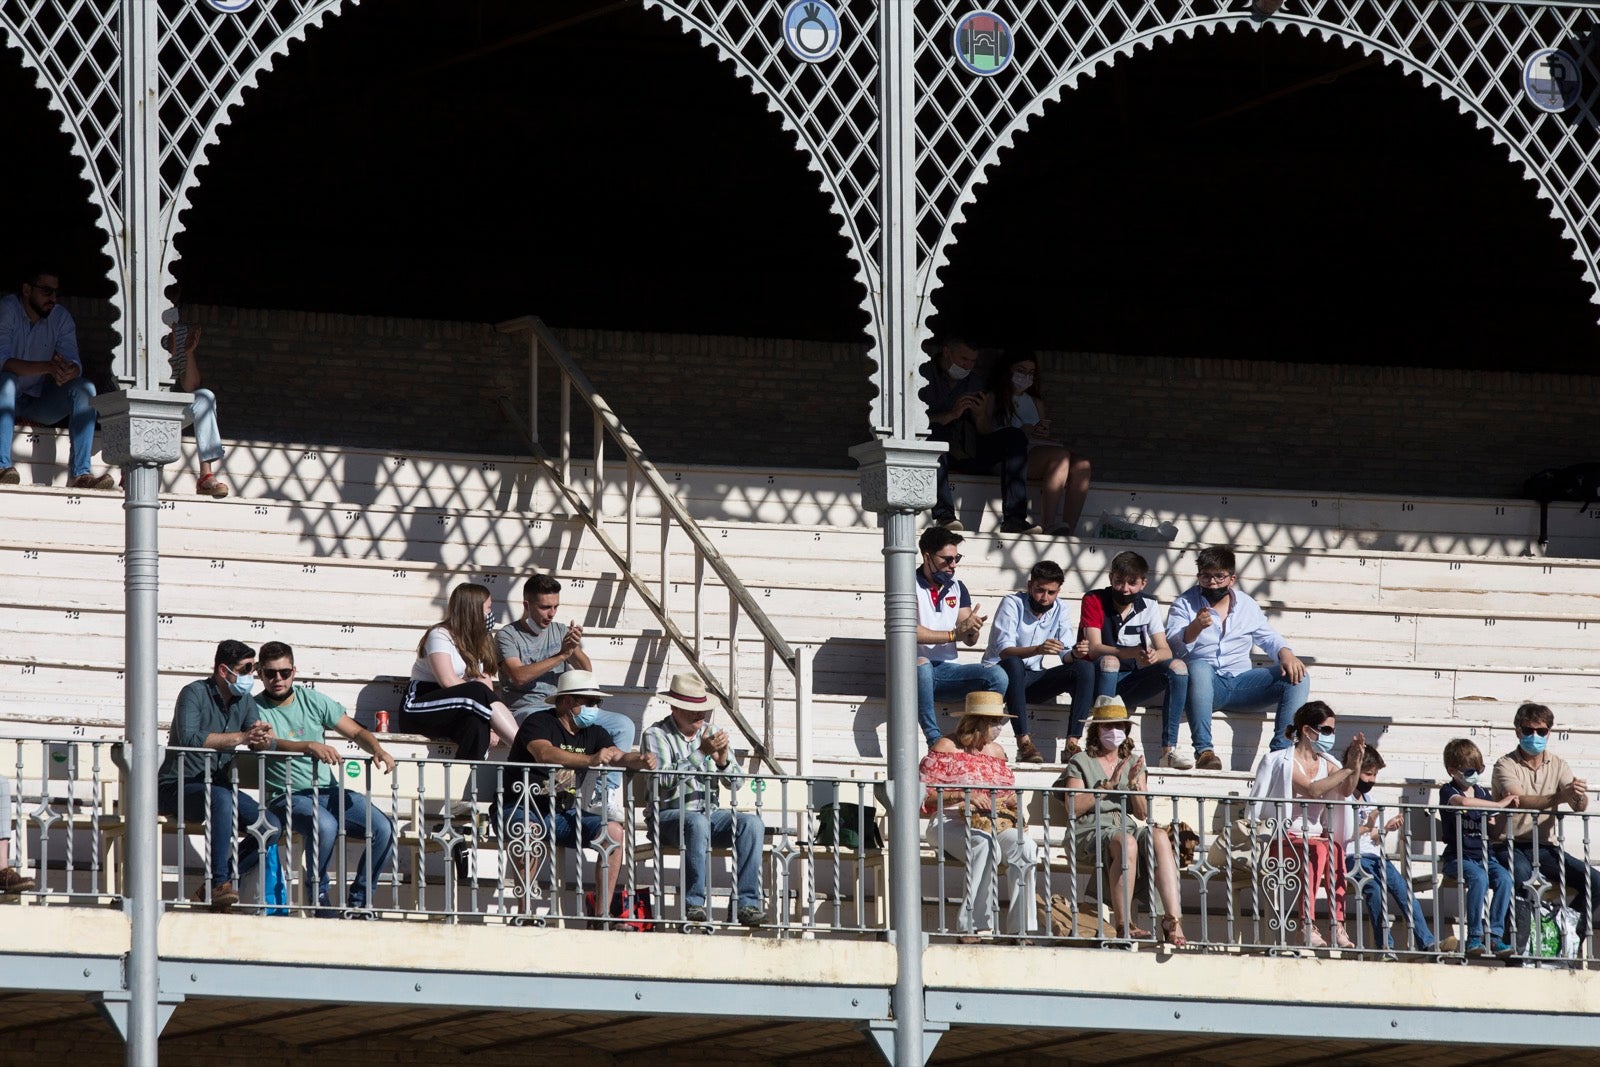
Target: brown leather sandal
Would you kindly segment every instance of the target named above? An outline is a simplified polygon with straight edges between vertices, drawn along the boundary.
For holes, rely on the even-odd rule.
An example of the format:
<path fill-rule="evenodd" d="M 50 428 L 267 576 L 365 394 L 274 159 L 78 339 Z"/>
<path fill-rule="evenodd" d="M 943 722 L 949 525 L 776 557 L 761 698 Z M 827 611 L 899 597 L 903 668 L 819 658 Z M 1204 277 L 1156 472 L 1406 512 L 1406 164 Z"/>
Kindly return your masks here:
<path fill-rule="evenodd" d="M 1180 920 L 1176 916 L 1164 915 L 1160 921 L 1161 935 L 1161 941 L 1177 949 L 1186 948 L 1188 943 L 1184 935 Z"/>

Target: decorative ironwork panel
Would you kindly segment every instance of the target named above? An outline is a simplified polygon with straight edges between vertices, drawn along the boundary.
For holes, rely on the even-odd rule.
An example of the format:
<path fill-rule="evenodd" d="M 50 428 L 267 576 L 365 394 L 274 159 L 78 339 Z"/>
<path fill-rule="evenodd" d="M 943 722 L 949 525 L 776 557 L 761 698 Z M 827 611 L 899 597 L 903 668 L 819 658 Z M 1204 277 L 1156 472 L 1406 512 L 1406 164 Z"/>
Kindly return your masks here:
<path fill-rule="evenodd" d="M 52 106 L 60 112 L 76 153 L 84 161 L 84 175 L 93 187 L 97 207 L 110 216 L 102 218 L 109 249 L 116 260 L 114 235 L 120 229 L 120 203 L 124 160 L 121 125 L 122 32 L 119 0 L 5 0 L 0 5 L 0 21 L 7 31 L 7 44 L 20 50 L 25 64 L 37 72 L 40 85 L 50 94 Z"/>
<path fill-rule="evenodd" d="M 967 205 L 974 200 L 988 170 L 1030 120 L 1083 79 L 1133 52 L 1204 32 L 1296 31 L 1358 48 L 1415 75 L 1455 103 L 1523 166 L 1576 244 L 1585 279 L 1599 288 L 1595 256 L 1600 243 L 1596 220 L 1600 186 L 1593 110 L 1600 76 L 1578 41 L 1593 31 L 1597 20 L 1592 8 L 1554 5 L 1436 2 L 1419 4 L 1401 0 L 1290 0 L 1279 14 L 1263 21 L 1252 17 L 1242 0 L 1221 4 L 1214 0 L 1019 0 L 987 5 L 1010 23 L 1010 63 L 990 76 L 975 75 L 955 59 L 954 27 L 977 8 L 971 0 L 924 0 L 917 5 L 917 231 L 920 294 L 932 294 Z M 1584 94 L 1574 108 L 1560 115 L 1540 111 L 1527 100 L 1522 86 L 1523 62 L 1541 48 L 1563 46 L 1583 64 Z"/>
<path fill-rule="evenodd" d="M 229 111 L 287 49 L 330 14 L 337 14 L 347 0 L 262 0 L 236 13 L 225 13 L 197 0 L 161 0 L 159 34 L 160 94 L 158 116 L 160 127 L 159 177 L 162 212 L 171 256 L 171 238 L 176 235 L 175 217 L 187 206 L 188 193 L 195 181 L 195 170 L 204 164 L 208 148 L 217 141 L 219 128 L 229 122 Z"/>

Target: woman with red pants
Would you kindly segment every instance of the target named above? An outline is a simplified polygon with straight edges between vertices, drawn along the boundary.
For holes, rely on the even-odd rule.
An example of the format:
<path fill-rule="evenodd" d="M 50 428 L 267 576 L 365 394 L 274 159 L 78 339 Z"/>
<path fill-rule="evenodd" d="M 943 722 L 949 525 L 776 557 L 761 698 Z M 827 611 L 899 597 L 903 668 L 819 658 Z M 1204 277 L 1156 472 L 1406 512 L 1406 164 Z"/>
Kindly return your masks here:
<path fill-rule="evenodd" d="M 1314 924 L 1315 895 L 1319 886 L 1328 891 L 1334 944 L 1342 950 L 1355 947 L 1343 925 L 1345 884 L 1344 851 L 1352 812 L 1347 805 L 1326 802 L 1347 799 L 1355 789 L 1367 745 L 1359 732 L 1346 751 L 1346 762 L 1342 767 L 1328 755 L 1335 746 L 1336 722 L 1334 711 L 1323 701 L 1309 701 L 1297 711 L 1287 733 L 1294 746 L 1269 753 L 1259 762 L 1251 791 L 1250 819 L 1258 825 L 1265 820 L 1275 827 L 1270 854 L 1287 865 L 1288 886 L 1303 885 L 1300 911 L 1310 948 L 1325 948 L 1329 945 Z"/>

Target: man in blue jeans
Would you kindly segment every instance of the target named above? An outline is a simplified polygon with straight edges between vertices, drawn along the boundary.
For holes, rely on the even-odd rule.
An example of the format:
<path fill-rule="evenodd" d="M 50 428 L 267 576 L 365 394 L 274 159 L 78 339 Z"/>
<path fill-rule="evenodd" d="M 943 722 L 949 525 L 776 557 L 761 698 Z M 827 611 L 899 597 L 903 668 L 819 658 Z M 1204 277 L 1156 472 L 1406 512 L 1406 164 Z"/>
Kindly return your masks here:
<path fill-rule="evenodd" d="M 257 865 L 261 848 L 276 838 L 281 825 L 270 815 L 264 815 L 256 801 L 244 787 L 234 791 L 231 766 L 240 745 L 259 751 L 274 744 L 270 726 L 260 720 L 252 694 L 256 664 L 255 650 L 241 642 L 226 639 L 217 646 L 212 676 L 186 684 L 179 694 L 168 742 L 170 748 L 159 775 L 158 810 L 162 815 L 188 823 L 205 822 L 207 830 L 209 885 L 202 885 L 191 899 L 221 913 L 230 910 L 241 899 L 234 885 Z M 243 832 L 235 865 L 232 858 L 236 827 Z M 178 748 L 198 750 L 183 753 Z"/>
<path fill-rule="evenodd" d="M 1201 550 L 1197 557 L 1198 583 L 1175 600 L 1166 618 L 1166 637 L 1175 655 L 1183 659 L 1189 674 L 1189 720 L 1196 750 L 1195 767 L 1202 770 L 1222 770 L 1222 764 L 1212 748 L 1211 722 L 1214 711 L 1251 709 L 1276 704 L 1271 751 L 1289 747 L 1294 743 L 1287 733 L 1295 713 L 1309 698 L 1309 672 L 1280 635 L 1270 626 L 1256 601 L 1236 589 L 1235 556 L 1229 548 L 1216 546 Z M 1256 646 L 1277 663 L 1270 667 L 1253 667 L 1251 653 Z"/>
<path fill-rule="evenodd" d="M 668 691 L 660 694 L 672 711 L 643 732 L 642 751 L 655 757 L 658 773 L 651 777 L 653 806 L 648 816 L 656 839 L 663 845 L 681 847 L 684 879 L 682 902 L 685 919 L 690 922 L 707 922 L 709 847 L 733 847 L 738 921 L 743 927 L 760 927 L 763 918 L 761 871 L 764 825 L 759 815 L 717 806 L 719 788 L 731 765 L 729 734 L 713 725 L 710 718 L 720 705 L 709 695 L 699 676 L 691 672 L 674 675 Z"/>
<path fill-rule="evenodd" d="M 984 666 L 999 666 L 1006 676 L 1005 705 L 1013 720 L 1018 762 L 1043 763 L 1043 758 L 1029 735 L 1028 703 L 1048 701 L 1068 691 L 1073 695 L 1066 758 L 1075 753 L 1092 702 L 1094 673 L 1086 662 L 1073 659 L 1071 628 L 1067 610 L 1058 598 L 1065 574 L 1057 563 L 1043 559 L 1031 569 L 1025 589 L 1004 597 L 996 613 L 988 648 L 983 661 Z"/>
<path fill-rule="evenodd" d="M 298 754 L 312 758 L 290 758 L 277 754 L 266 757 L 266 778 L 270 807 L 279 820 L 288 822 L 302 838 L 308 884 L 316 886 L 314 901 L 319 917 L 335 917 L 330 898 L 328 868 L 342 830 L 347 837 L 369 841 L 365 856 L 357 863 L 343 906 L 353 911 L 366 910 L 373 899 L 372 886 L 391 865 L 394 849 L 394 825 L 389 815 L 372 807 L 362 793 L 342 785 L 331 769 L 343 767 L 344 759 L 323 741 L 330 730 L 357 743 L 385 773 L 391 773 L 396 763 L 372 734 L 350 717 L 342 705 L 313 689 L 294 686 L 295 668 L 291 646 L 274 641 L 261 646 L 258 670 L 264 689 L 255 699 L 260 719 L 272 728 L 275 740 L 272 752 Z"/>
<path fill-rule="evenodd" d="M 70 444 L 69 489 L 110 490 L 116 485 L 109 474 L 93 475 L 90 466 L 96 417 L 92 402 L 97 390 L 84 376 L 73 317 L 57 300 L 61 286 L 58 275 L 49 269 L 31 270 L 18 291 L 0 299 L 0 484 L 19 484 L 20 475 L 11 463 L 15 420 L 22 417 L 47 426 L 67 418 Z"/>
<path fill-rule="evenodd" d="M 985 618 L 971 601 L 965 586 L 954 575 L 961 558 L 958 547 L 963 539 L 959 534 L 939 525 L 925 530 L 918 541 L 923 561 L 916 574 L 918 660 L 917 665 L 919 723 L 930 747 L 941 737 L 934 706 L 936 700 L 964 699 L 968 693 L 978 691 L 1007 692 L 1007 676 L 1000 666 L 975 662 L 962 665 L 957 658 L 957 640 L 976 646 Z"/>

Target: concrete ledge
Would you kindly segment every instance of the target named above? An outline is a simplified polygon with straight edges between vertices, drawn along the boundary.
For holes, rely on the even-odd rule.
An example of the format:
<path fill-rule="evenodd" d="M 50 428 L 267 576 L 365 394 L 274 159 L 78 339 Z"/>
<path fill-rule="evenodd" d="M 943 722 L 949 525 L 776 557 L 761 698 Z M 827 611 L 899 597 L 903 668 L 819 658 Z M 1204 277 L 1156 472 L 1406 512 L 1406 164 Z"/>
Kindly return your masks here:
<path fill-rule="evenodd" d="M 167 914 L 161 925 L 160 948 L 163 960 L 299 965 L 308 964 L 445 973 L 465 972 L 636 980 L 691 980 L 800 986 L 891 987 L 896 974 L 894 947 L 882 942 L 753 938 L 737 935 L 646 934 L 414 922 L 337 922 L 294 917 L 228 916 L 188 912 Z"/>

